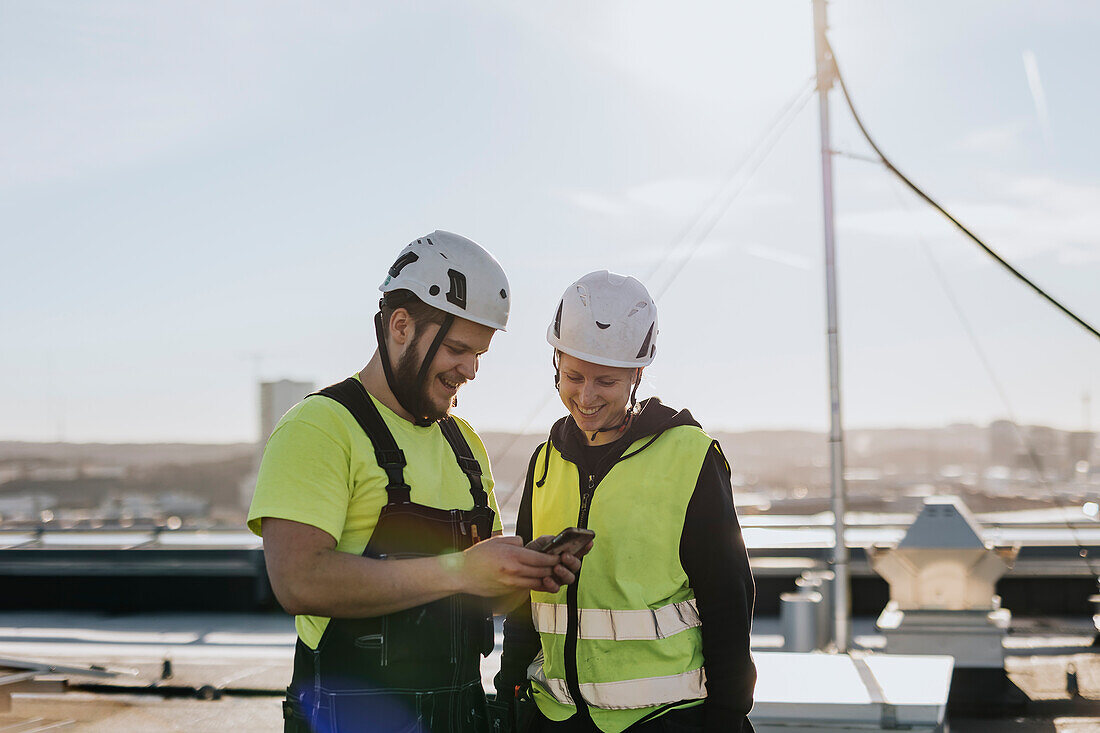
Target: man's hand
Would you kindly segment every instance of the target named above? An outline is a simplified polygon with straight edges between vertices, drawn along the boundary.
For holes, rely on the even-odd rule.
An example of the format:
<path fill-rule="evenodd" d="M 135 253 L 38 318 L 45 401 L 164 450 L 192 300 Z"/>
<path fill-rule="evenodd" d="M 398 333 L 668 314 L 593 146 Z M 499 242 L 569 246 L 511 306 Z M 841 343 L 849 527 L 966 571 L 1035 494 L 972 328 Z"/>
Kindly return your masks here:
<path fill-rule="evenodd" d="M 557 593 L 562 586 L 574 583 L 581 567 L 581 558 L 591 550 L 594 542 L 590 542 L 575 555 L 567 552 L 556 555 L 557 563 L 553 569 L 553 573 L 543 578 L 541 587 L 532 589 L 548 593 Z M 510 611 L 528 598 L 527 591 L 522 591 L 507 597 L 501 598 L 496 605 L 497 610 L 504 612 Z M 546 547 L 553 538 L 553 535 L 545 535 L 525 545 L 527 549 Z"/>
<path fill-rule="evenodd" d="M 574 582 L 581 566 L 581 559 L 593 548 L 593 541 L 591 541 L 576 554 L 568 553 L 562 553 L 558 556 L 558 563 L 554 568 L 553 577 L 544 578 L 543 587 L 535 589 L 550 593 L 556 593 L 562 585 L 568 585 Z M 548 546 L 554 535 L 544 535 L 535 539 L 526 546 L 529 550 Z"/>
<path fill-rule="evenodd" d="M 497 536 L 478 543 L 459 554 L 441 556 L 440 560 L 444 565 L 459 574 L 462 592 L 485 597 L 493 597 L 511 593 L 518 590 L 543 590 L 548 578 L 552 584 L 556 568 L 560 567 L 558 557 L 524 548 L 522 538 Z"/>
<path fill-rule="evenodd" d="M 580 557 L 584 556 L 592 547 L 592 542 L 582 549 L 578 557 L 570 553 L 563 553 L 559 555 L 552 555 L 532 550 L 533 541 L 526 546 L 527 551 L 533 551 L 542 556 L 556 559 L 556 563 L 552 568 L 552 572 L 542 577 L 540 584 L 521 588 L 496 597 L 493 602 L 493 612 L 504 614 L 509 612 L 519 605 L 529 600 L 530 589 L 550 593 L 556 593 L 562 586 L 574 583 L 581 566 Z M 508 540 L 514 541 L 520 538 L 509 536 Z M 548 535 L 541 539 L 549 540 L 553 537 Z"/>

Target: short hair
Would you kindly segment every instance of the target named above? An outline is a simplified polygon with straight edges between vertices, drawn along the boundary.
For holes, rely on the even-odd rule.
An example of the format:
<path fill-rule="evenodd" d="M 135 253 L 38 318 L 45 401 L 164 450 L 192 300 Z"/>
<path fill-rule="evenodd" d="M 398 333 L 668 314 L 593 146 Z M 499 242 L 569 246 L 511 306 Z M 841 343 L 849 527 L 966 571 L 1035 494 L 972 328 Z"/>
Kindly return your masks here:
<path fill-rule="evenodd" d="M 397 289 L 384 293 L 380 303 L 380 307 L 383 323 L 387 327 L 393 313 L 400 308 L 405 309 L 415 324 L 420 325 L 434 324 L 442 325 L 447 314 L 443 311 L 425 303 L 409 290 L 405 289 Z"/>

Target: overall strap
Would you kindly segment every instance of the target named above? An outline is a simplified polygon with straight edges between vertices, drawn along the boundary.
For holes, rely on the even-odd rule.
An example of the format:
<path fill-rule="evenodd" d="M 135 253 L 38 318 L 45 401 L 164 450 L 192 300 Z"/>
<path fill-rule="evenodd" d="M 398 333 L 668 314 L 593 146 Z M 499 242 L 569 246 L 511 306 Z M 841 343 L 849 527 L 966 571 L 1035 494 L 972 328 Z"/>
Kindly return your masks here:
<path fill-rule="evenodd" d="M 453 417 L 447 417 L 439 422 L 443 435 L 449 444 L 456 457 L 458 464 L 467 477 L 470 483 L 470 491 L 473 497 L 475 507 L 484 507 L 488 505 L 487 496 L 482 483 L 482 470 L 469 445 Z"/>
<path fill-rule="evenodd" d="M 389 504 L 404 504 L 411 503 L 410 486 L 404 482 L 403 469 L 407 463 L 403 452 L 398 446 L 373 401 L 360 381 L 350 376 L 344 381 L 324 388 L 311 394 L 325 396 L 339 403 L 348 410 L 365 432 L 374 447 L 377 463 L 387 473 L 388 481 L 386 488 Z"/>

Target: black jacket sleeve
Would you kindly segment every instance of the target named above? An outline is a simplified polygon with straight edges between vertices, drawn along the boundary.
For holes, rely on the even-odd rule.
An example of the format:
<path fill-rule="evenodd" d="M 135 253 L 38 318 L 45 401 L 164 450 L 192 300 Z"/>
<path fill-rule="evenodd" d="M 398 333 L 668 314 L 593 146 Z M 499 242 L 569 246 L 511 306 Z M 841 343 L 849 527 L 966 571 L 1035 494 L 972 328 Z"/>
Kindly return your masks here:
<path fill-rule="evenodd" d="M 516 686 L 525 683 L 527 669 L 541 647 L 539 635 L 535 629 L 531 615 L 531 604 L 522 603 L 507 615 L 504 626 L 504 636 L 501 668 L 494 680 L 498 701 L 514 701 Z M 535 468 L 540 449 L 536 449 L 530 461 L 526 476 L 517 519 L 517 534 L 528 544 L 533 538 L 531 505 Z"/>
<path fill-rule="evenodd" d="M 680 546 L 680 559 L 695 595 L 702 624 L 702 641 L 708 696 L 705 705 L 705 731 L 752 731 L 751 724 L 745 719 L 752 706 L 756 672 L 750 651 L 750 632 L 755 590 L 746 549 L 734 508 L 729 466 L 715 441 L 706 456 L 687 510 Z"/>

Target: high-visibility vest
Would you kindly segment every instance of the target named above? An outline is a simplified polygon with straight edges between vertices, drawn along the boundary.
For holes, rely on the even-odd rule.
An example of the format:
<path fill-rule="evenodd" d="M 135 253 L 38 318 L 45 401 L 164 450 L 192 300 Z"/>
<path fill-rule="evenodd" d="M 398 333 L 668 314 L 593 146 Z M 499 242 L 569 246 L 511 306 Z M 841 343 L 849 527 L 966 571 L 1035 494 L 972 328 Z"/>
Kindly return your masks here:
<path fill-rule="evenodd" d="M 696 426 L 675 426 L 648 444 L 652 436 L 636 441 L 594 489 L 587 507 L 582 507 L 582 491 L 592 483 L 548 441 L 541 451 L 551 450 L 548 463 L 542 451 L 534 465 L 547 471 L 543 486 L 532 483 L 532 536 L 552 535 L 569 526 L 586 526 L 596 532 L 593 550 L 584 558 L 575 592 L 577 627 L 576 656 L 577 684 L 594 723 L 603 731 L 616 733 L 671 703 L 706 698 L 700 622 L 693 591 L 680 561 L 680 542 L 687 508 L 712 439 Z M 529 670 L 534 697 L 541 712 L 551 720 L 562 721 L 575 714 L 575 699 L 567 680 L 567 632 L 570 616 L 567 585 L 556 593 L 532 592 L 532 616 L 543 650 Z"/>

